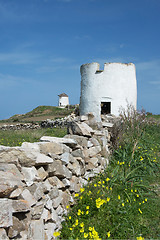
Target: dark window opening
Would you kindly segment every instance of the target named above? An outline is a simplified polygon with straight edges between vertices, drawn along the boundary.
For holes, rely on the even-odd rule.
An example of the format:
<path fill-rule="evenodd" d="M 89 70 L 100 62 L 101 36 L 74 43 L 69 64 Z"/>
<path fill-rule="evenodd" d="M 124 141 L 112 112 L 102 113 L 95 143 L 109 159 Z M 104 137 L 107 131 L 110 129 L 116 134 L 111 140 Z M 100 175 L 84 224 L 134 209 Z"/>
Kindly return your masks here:
<path fill-rule="evenodd" d="M 101 114 L 110 114 L 111 112 L 111 102 L 101 102 Z"/>

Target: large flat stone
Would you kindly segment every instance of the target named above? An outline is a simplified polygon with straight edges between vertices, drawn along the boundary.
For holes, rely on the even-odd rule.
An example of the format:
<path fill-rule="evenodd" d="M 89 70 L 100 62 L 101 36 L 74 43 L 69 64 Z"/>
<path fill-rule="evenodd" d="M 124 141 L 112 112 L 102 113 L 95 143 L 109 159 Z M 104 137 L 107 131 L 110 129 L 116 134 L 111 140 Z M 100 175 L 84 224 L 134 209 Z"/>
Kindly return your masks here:
<path fill-rule="evenodd" d="M 68 133 L 70 134 L 84 136 L 91 137 L 91 133 L 92 133 L 95 131 L 84 122 L 79 123 L 75 122 L 71 122 L 69 126 L 68 127 Z"/>
<path fill-rule="evenodd" d="M 66 134 L 65 138 L 74 139 L 79 145 L 83 147 L 87 146 L 88 139 L 86 137 L 77 135 L 69 135 L 71 134 L 67 135 Z"/>
<path fill-rule="evenodd" d="M 75 140 L 66 138 L 61 138 L 46 136 L 44 136 L 40 138 L 40 141 L 50 142 L 54 142 L 64 144 L 69 146 L 70 147 L 74 147 L 78 144 L 77 143 Z"/>
<path fill-rule="evenodd" d="M 12 200 L 12 211 L 13 213 L 20 212 L 26 212 L 30 210 L 30 206 L 29 206 L 27 201 L 22 199 L 18 199 L 20 200 Z"/>

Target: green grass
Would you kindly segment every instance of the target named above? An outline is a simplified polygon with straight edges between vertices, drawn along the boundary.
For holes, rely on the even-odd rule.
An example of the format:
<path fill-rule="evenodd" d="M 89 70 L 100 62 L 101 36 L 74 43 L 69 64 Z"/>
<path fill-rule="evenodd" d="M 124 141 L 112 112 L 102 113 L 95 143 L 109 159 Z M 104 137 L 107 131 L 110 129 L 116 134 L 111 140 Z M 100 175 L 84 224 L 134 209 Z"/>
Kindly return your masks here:
<path fill-rule="evenodd" d="M 61 108 L 53 106 L 39 106 L 34 109 L 31 111 L 25 114 L 20 114 L 22 115 L 17 114 L 13 116 L 6 120 L 0 120 L 0 122 L 25 122 L 26 119 L 34 117 L 52 116 L 54 118 L 67 116 L 73 112 L 74 112 L 75 106 L 76 105 L 70 105 L 69 109 L 67 108 Z M 28 120 L 27 121 L 28 123 Z"/>
<path fill-rule="evenodd" d="M 37 142 L 43 136 L 47 136 L 62 137 L 67 134 L 67 129 L 65 128 L 47 128 L 49 129 L 24 130 L 11 130 L 3 131 L 5 130 L 0 130 L 0 145 L 9 146 L 22 146 L 20 145 L 24 142 Z"/>
<path fill-rule="evenodd" d="M 81 193 L 75 195 L 76 203 L 74 206 L 69 206 L 69 210 L 64 222 L 59 238 L 64 239 L 135 239 L 139 240 L 144 239 L 160 239 L 160 190 L 159 192 L 160 184 L 159 170 L 160 162 L 159 156 L 160 150 L 160 126 L 155 124 L 147 123 L 145 117 L 136 113 L 132 113 L 131 115 L 121 115 L 123 122 L 119 125 L 115 126 L 114 132 L 116 136 L 114 140 L 114 150 L 108 167 L 104 173 L 98 176 L 85 187 L 81 189 Z"/>

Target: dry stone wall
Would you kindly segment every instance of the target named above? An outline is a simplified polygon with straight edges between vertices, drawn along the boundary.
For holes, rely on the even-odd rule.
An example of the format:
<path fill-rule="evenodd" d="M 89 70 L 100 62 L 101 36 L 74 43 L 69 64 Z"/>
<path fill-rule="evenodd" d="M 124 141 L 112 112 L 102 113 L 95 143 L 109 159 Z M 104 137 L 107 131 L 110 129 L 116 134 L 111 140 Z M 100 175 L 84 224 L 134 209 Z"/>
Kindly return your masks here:
<path fill-rule="evenodd" d="M 15 124 L 5 124 L 1 126 L 0 125 L 0 130 L 14 130 L 29 129 L 39 129 L 41 126 L 37 123 L 19 123 Z"/>
<path fill-rule="evenodd" d="M 61 224 L 64 220 L 64 216 L 67 212 L 66 206 L 74 204 L 74 195 L 80 191 L 80 188 L 87 184 L 89 178 L 93 178 L 97 174 L 103 172 L 108 163 L 110 139 L 110 134 L 108 130 L 114 124 L 108 121 L 114 119 L 110 116 L 110 120 L 106 119 L 101 123 L 96 123 L 93 114 L 79 117 L 69 124 L 68 129 L 68 134 L 63 138 L 59 138 L 44 136 L 38 142 L 32 143 L 24 142 L 21 147 L 10 147 L 0 146 L 0 235 L 0 239 L 43 240 L 49 240 L 54 239 L 53 232 L 61 229 Z"/>

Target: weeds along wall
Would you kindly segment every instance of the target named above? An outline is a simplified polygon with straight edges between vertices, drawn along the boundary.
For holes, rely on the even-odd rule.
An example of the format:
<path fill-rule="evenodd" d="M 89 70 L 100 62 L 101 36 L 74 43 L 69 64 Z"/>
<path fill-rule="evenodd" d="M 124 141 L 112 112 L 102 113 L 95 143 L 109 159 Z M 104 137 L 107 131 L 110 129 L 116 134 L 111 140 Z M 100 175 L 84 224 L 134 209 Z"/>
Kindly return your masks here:
<path fill-rule="evenodd" d="M 68 209 L 67 205 L 73 205 L 75 194 L 79 192 L 82 187 L 88 183 L 88 178 L 92 179 L 97 174 L 103 172 L 108 163 L 110 140 L 110 134 L 108 129 L 112 127 L 114 119 L 111 116 L 104 119 L 103 123 L 97 123 L 93 115 L 89 114 L 90 115 L 78 117 L 68 125 L 68 134 L 63 138 L 48 137 L 46 136 L 42 137 L 39 142 L 32 143 L 24 142 L 21 147 L 12 147 L 0 146 L 0 235 L 0 239 L 18 239 L 25 240 L 29 239 L 36 240 L 54 240 L 53 233 L 61 229 L 61 223 L 64 219 L 64 214 L 67 214 Z"/>
<path fill-rule="evenodd" d="M 98 63 L 88 63 L 90 64 L 85 64 L 81 66 L 80 70 L 81 74 L 81 86 L 80 109 L 80 114 L 82 115 L 90 112 L 94 113 L 97 121 L 101 121 L 101 108 L 103 103 L 108 104 L 109 108 L 107 113 L 113 114 L 118 117 L 119 111 L 122 106 L 126 110 L 128 104 L 131 105 L 136 109 L 137 103 L 137 87 L 135 67 L 133 63 L 126 64 L 118 63 L 104 63 L 104 71 L 100 70 L 100 67 Z"/>

